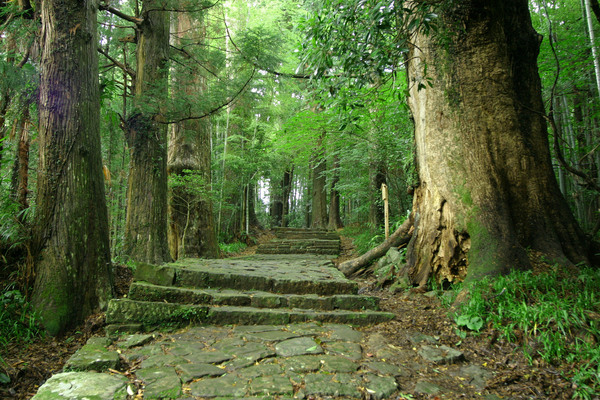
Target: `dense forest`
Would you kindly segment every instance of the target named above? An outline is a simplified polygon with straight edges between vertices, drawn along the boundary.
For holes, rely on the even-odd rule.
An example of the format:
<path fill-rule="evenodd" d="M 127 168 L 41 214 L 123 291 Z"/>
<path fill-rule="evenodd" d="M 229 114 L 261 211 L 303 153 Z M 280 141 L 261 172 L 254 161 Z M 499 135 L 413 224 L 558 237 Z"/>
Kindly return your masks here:
<path fill-rule="evenodd" d="M 126 0 L 112 1 L 0 0 L 0 244 L 6 291 L 18 290 L 34 305 L 49 333 L 58 334 L 104 306 L 113 295 L 113 265 L 140 262 L 159 264 L 186 257 L 218 258 L 252 243 L 257 233 L 278 226 L 336 229 L 346 227 L 369 233 L 372 247 L 380 243 L 384 216 L 380 187 L 388 185 L 392 232 L 407 221 L 411 228 L 404 272 L 413 286 L 422 287 L 432 280 L 444 284 L 531 268 L 529 252 L 537 252 L 553 262 L 593 264 L 600 223 L 600 56 L 598 52 L 600 9 L 596 0 L 427 1 L 371 0 L 224 0 L 208 1 Z"/>

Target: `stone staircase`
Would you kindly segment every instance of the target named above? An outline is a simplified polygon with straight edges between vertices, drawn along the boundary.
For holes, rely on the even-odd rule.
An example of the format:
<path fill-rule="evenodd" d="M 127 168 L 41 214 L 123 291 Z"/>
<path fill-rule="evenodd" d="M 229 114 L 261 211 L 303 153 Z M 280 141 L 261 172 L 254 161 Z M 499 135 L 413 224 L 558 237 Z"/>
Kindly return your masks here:
<path fill-rule="evenodd" d="M 295 255 L 258 255 L 221 260 L 187 259 L 160 266 L 139 263 L 127 298 L 111 300 L 106 315 L 106 321 L 111 331 L 131 331 L 150 330 L 160 326 L 174 326 L 192 324 L 225 325 L 278 325 L 311 321 L 357 325 L 368 325 L 393 319 L 394 314 L 378 311 L 378 298 L 358 295 L 358 287 L 356 283 L 345 278 L 327 257 L 309 254 Z"/>
<path fill-rule="evenodd" d="M 262 254 L 314 254 L 335 255 L 339 254 L 341 241 L 337 233 L 332 231 L 312 229 L 296 228 L 274 228 L 276 238 L 269 242 L 258 246 L 257 253 Z"/>

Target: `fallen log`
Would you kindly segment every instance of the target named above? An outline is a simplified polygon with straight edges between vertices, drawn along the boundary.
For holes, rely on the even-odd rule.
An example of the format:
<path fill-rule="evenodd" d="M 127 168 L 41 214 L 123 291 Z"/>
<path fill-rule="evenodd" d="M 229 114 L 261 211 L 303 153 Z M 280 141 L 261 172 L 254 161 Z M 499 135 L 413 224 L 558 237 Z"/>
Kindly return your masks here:
<path fill-rule="evenodd" d="M 408 243 L 412 235 L 413 227 L 413 223 L 412 214 L 388 239 L 386 239 L 383 243 L 367 252 L 361 256 L 341 263 L 338 268 L 345 276 L 349 277 L 363 267 L 367 265 L 373 260 L 386 254 L 390 247 L 396 247 Z"/>

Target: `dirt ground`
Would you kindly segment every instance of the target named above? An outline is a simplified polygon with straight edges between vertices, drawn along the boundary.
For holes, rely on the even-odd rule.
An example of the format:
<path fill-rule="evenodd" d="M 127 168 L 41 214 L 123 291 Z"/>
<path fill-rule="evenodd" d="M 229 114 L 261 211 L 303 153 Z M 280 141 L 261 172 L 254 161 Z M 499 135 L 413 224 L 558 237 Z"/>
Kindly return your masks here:
<path fill-rule="evenodd" d="M 439 343 L 461 349 L 469 363 L 484 366 L 496 373 L 488 383 L 487 389 L 503 398 L 518 399 L 570 399 L 574 395 L 571 383 L 563 377 L 573 366 L 565 365 L 555 366 L 547 365 L 535 358 L 532 366 L 524 357 L 517 344 L 504 342 L 498 339 L 497 333 L 488 328 L 478 335 L 461 339 L 456 333 L 456 328 L 449 316 L 449 309 L 441 307 L 440 302 L 436 297 L 428 297 L 420 293 L 392 294 L 386 289 L 376 289 L 374 280 L 367 277 L 359 280 L 362 293 L 381 297 L 381 309 L 396 313 L 396 319 L 387 323 L 362 329 L 371 334 L 380 333 L 390 345 L 405 348 L 408 344 L 404 332 L 411 331 L 419 332 L 438 338 Z M 12 345 L 0 351 L 11 380 L 10 384 L 0 386 L 0 399 L 29 399 L 34 395 L 38 387 L 53 374 L 59 372 L 67 359 L 93 335 L 103 335 L 103 314 L 91 316 L 85 324 L 60 337 L 40 339 L 28 345 Z M 400 379 L 400 388 L 414 386 L 415 379 L 431 379 L 441 386 L 451 389 L 462 398 L 483 398 L 468 386 L 457 387 L 455 377 L 445 373 L 444 369 L 432 366 L 418 370 L 418 377 L 412 376 Z M 117 296 L 126 294 L 132 277 L 130 270 L 123 266 L 116 266 Z M 343 238 L 341 255 L 337 262 L 354 257 L 354 251 L 351 240 Z M 419 363 L 416 359 L 388 360 L 399 364 Z M 405 398 L 421 398 L 436 399 L 436 396 L 417 396 Z M 414 357 L 414 352 L 404 352 L 406 357 Z M 254 249 L 248 248 L 243 254 L 250 254 Z M 261 240 L 268 240 L 269 236 L 265 235 Z M 393 397 L 399 400 L 405 397 Z"/>

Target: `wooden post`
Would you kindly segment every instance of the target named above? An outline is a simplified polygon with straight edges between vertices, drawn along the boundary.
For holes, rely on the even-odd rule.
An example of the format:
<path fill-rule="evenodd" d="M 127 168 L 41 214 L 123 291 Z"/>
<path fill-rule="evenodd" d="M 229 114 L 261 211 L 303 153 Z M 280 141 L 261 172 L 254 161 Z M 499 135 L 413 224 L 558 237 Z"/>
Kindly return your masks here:
<path fill-rule="evenodd" d="M 389 236 L 389 211 L 388 192 L 388 188 L 386 184 L 382 183 L 381 187 L 382 193 L 382 198 L 384 202 L 384 214 L 385 238 L 387 239 Z"/>

